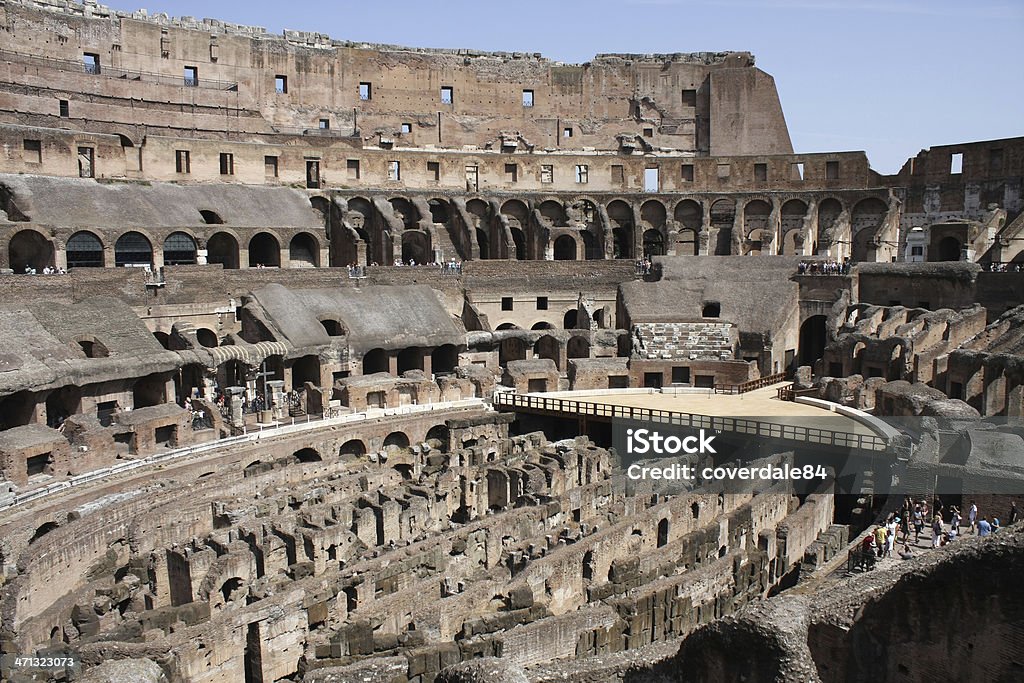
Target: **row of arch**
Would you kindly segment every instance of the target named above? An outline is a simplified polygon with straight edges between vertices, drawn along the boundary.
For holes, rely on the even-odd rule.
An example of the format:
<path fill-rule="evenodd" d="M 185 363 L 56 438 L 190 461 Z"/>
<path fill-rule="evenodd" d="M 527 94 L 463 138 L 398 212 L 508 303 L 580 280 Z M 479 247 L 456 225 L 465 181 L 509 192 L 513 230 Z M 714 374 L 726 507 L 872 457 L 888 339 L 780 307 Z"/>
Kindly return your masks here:
<path fill-rule="evenodd" d="M 67 268 L 151 266 L 154 262 L 154 248 L 151 239 L 139 231 L 128 231 L 118 236 L 113 246 L 113 264 L 109 263 L 110 256 L 102 238 L 93 231 L 81 230 L 71 235 L 65 244 Z M 40 271 L 47 266 L 56 267 L 54 244 L 41 233 L 31 228 L 14 233 L 9 243 L 9 267 L 16 272 L 24 272 L 27 266 Z M 194 236 L 184 231 L 176 231 L 165 237 L 162 246 L 163 265 L 194 265 L 200 263 L 200 244 Z M 278 237 L 268 231 L 260 231 L 250 238 L 247 245 L 249 267 L 280 267 L 282 254 Z M 220 264 L 229 269 L 240 268 L 240 247 L 238 238 L 230 232 L 220 231 L 210 236 L 205 245 L 207 263 Z M 288 257 L 291 267 L 317 267 L 321 265 L 319 239 L 311 233 L 301 231 L 292 237 L 288 245 Z"/>

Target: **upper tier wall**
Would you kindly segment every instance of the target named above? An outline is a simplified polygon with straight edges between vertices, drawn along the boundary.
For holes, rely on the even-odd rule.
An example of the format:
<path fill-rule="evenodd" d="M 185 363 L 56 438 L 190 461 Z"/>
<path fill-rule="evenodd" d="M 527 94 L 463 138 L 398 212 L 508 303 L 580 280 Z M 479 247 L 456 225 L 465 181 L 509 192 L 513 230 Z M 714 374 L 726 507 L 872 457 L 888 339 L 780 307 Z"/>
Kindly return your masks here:
<path fill-rule="evenodd" d="M 369 139 L 400 134 L 417 146 L 436 144 L 447 147 L 499 143 L 503 132 L 535 148 L 619 149 L 623 135 L 639 146 L 715 154 L 791 154 L 792 147 L 773 79 L 753 66 L 753 57 L 746 52 L 657 55 L 602 55 L 583 65 L 567 65 L 531 55 L 453 50 L 422 50 L 330 40 L 315 34 L 268 35 L 265 31 L 213 22 L 173 21 L 114 12 L 95 6 L 11 1 L 0 7 L 0 25 L 6 28 L 0 75 L 0 115 L 10 121 L 60 115 L 53 107 L 62 98 L 76 107 L 85 102 L 101 113 L 90 118 L 96 123 L 141 121 L 149 133 L 200 129 L 211 134 L 295 132 L 327 126 Z M 219 121 L 206 110 L 227 107 L 237 114 Z M 97 66 L 85 68 L 83 56 L 93 55 Z"/>

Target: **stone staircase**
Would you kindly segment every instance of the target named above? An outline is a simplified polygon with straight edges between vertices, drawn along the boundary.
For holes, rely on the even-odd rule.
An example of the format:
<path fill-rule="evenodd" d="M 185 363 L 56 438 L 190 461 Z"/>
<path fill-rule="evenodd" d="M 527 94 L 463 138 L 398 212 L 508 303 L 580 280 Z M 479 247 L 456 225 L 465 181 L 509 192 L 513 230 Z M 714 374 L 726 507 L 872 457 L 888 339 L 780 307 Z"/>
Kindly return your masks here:
<path fill-rule="evenodd" d="M 633 339 L 635 356 L 643 359 L 658 360 L 731 360 L 735 358 L 732 336 L 732 323 L 715 323 L 693 322 L 691 323 L 641 323 L 634 326 Z"/>

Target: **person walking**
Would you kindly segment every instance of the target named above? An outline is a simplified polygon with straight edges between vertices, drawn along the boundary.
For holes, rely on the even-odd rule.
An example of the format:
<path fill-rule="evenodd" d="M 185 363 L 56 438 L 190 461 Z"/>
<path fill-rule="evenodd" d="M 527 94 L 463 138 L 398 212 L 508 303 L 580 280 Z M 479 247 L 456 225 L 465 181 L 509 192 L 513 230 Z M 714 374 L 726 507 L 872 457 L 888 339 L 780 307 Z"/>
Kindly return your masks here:
<path fill-rule="evenodd" d="M 1016 501 L 1012 501 L 1009 512 L 1007 516 L 1007 524 L 1011 525 L 1017 522 L 1019 518 L 1019 512 L 1016 503 Z"/>
<path fill-rule="evenodd" d="M 884 557 L 891 557 L 895 541 L 896 533 L 897 527 L 898 529 L 899 518 L 893 518 L 886 526 L 886 543 Z"/>
<path fill-rule="evenodd" d="M 932 547 L 936 548 L 940 547 L 943 534 L 942 520 L 940 515 L 936 514 L 933 519 L 932 524 L 932 531 L 933 535 L 932 542 Z"/>
<path fill-rule="evenodd" d="M 875 541 L 877 554 L 879 558 L 883 557 L 885 552 L 887 531 L 885 526 L 876 526 L 875 533 Z"/>
<path fill-rule="evenodd" d="M 969 527 L 972 533 L 976 533 L 977 529 L 976 529 L 978 518 L 978 509 L 976 503 L 972 500 L 968 515 Z"/>

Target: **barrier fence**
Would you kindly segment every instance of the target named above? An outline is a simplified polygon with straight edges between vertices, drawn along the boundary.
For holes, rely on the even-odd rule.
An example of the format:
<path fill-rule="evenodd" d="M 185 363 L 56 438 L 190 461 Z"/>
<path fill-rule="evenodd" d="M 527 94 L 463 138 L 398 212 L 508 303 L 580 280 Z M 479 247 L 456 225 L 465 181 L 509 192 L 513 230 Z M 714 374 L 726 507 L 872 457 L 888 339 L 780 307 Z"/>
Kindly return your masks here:
<path fill-rule="evenodd" d="M 754 420 L 747 418 L 711 416 L 639 407 L 586 402 L 538 395 L 502 392 L 494 394 L 493 403 L 495 407 L 513 410 L 522 409 L 552 414 L 581 416 L 657 423 L 693 429 L 702 429 L 770 438 L 832 447 L 870 451 L 887 451 L 889 447 L 888 440 L 876 435 L 856 434 L 812 427 Z"/>
<path fill-rule="evenodd" d="M 726 394 L 741 394 L 767 387 L 786 380 L 786 372 L 780 372 L 738 384 L 715 384 L 714 389 L 715 393 Z"/>

